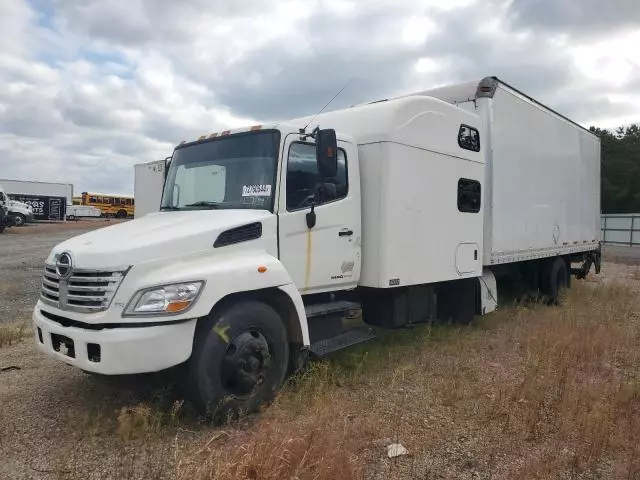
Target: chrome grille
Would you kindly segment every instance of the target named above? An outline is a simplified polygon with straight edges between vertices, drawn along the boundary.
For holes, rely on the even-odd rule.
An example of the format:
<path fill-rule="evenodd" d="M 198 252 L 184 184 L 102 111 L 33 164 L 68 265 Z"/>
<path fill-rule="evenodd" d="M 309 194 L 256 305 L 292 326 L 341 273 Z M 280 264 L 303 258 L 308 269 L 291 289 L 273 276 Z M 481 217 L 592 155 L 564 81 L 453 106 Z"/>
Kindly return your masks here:
<path fill-rule="evenodd" d="M 74 269 L 68 279 L 61 278 L 57 273 L 54 265 L 45 265 L 42 281 L 41 300 L 62 310 L 68 310 L 82 312 L 97 312 L 107 310 L 126 272 L 120 271 L 99 271 Z"/>

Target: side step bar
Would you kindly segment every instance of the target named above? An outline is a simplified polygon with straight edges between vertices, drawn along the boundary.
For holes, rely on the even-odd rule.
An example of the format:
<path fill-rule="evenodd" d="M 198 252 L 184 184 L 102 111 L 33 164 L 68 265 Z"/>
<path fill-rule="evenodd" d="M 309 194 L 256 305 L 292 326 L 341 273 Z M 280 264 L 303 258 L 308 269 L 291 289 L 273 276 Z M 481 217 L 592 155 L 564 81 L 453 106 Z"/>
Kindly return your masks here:
<path fill-rule="evenodd" d="M 316 356 L 324 356 L 341 349 L 355 345 L 376 337 L 371 330 L 362 320 L 361 304 L 354 302 L 341 300 L 332 302 L 311 304 L 305 306 L 311 343 L 310 352 Z"/>
<path fill-rule="evenodd" d="M 368 327 L 358 327 L 341 334 L 322 340 L 316 342 L 311 345 L 310 350 L 315 356 L 321 357 L 341 349 L 350 347 L 357 344 L 373 339 L 375 336 Z"/>

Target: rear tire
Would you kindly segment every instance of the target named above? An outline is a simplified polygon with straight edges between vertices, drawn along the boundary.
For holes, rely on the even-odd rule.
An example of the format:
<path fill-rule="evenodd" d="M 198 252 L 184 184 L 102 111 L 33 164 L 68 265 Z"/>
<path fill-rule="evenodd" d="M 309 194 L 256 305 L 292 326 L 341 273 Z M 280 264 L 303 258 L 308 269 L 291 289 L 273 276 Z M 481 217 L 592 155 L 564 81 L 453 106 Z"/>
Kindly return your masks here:
<path fill-rule="evenodd" d="M 543 268 L 541 287 L 542 292 L 547 298 L 547 303 L 553 305 L 558 305 L 560 301 L 561 293 L 568 288 L 569 282 L 569 274 L 566 262 L 562 257 L 556 257 L 548 261 Z"/>
<path fill-rule="evenodd" d="M 193 351 L 189 364 L 188 383 L 187 387 L 192 404 L 198 412 L 217 422 L 235 418 L 240 414 L 255 412 L 262 405 L 270 402 L 283 383 L 289 364 L 289 346 L 285 327 L 277 312 L 267 305 L 257 301 L 250 300 L 230 306 L 214 316 L 203 319 L 197 328 Z"/>
<path fill-rule="evenodd" d="M 117 218 L 122 218 L 120 219 L 127 218 L 127 212 L 124 210 L 119 210 L 116 215 Z"/>

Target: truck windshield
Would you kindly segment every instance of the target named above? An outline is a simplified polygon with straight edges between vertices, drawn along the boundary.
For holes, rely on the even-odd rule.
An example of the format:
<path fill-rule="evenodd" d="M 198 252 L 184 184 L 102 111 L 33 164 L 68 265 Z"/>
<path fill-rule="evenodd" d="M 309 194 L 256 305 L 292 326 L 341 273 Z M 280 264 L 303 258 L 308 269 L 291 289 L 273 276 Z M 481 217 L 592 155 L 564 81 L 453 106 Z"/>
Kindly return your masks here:
<path fill-rule="evenodd" d="M 177 148 L 174 152 L 168 172 L 161 204 L 161 210 L 217 209 L 221 208 L 232 209 L 241 208 L 273 210 L 277 157 L 279 146 L 279 131 L 266 130 L 239 134 L 208 141 L 189 144 Z"/>

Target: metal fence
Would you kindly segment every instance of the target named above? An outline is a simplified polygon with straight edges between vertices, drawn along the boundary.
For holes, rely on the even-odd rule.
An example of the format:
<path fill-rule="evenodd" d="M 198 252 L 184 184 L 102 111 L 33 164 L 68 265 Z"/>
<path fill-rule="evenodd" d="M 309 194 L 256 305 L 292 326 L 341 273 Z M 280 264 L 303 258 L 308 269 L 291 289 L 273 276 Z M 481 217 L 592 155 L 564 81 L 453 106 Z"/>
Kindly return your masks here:
<path fill-rule="evenodd" d="M 618 245 L 636 246 L 640 246 L 640 213 L 634 214 L 603 214 L 601 217 L 601 239 L 603 243 Z"/>

